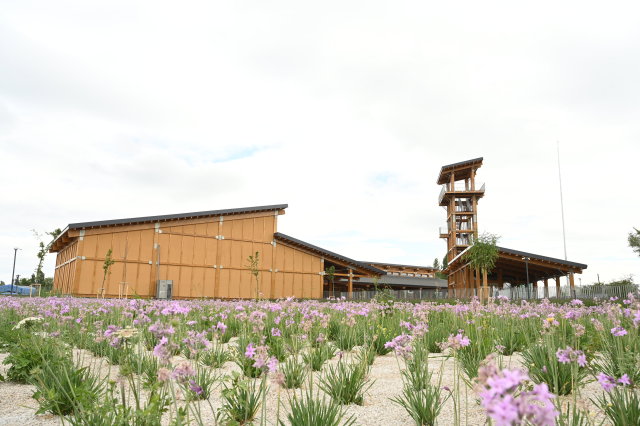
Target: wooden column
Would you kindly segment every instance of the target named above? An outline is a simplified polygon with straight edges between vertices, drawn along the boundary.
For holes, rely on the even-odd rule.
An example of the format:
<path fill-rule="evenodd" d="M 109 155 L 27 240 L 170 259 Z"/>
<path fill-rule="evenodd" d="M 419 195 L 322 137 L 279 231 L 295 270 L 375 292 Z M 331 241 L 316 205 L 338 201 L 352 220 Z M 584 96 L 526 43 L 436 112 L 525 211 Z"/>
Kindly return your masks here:
<path fill-rule="evenodd" d="M 549 297 L 548 286 L 548 278 L 545 278 L 544 281 L 544 289 L 545 287 L 544 295 L 545 293 L 544 297 L 547 298 Z"/>
<path fill-rule="evenodd" d="M 159 235 L 160 223 L 156 221 L 153 243 L 153 248 L 151 258 L 152 262 L 151 275 L 149 283 L 148 292 L 148 299 L 155 298 L 157 290 L 156 290 L 158 275 L 158 267 L 159 269 L 158 260 L 158 251 L 163 249 L 159 244 Z M 163 248 L 167 250 L 168 246 Z"/>
<path fill-rule="evenodd" d="M 569 276 L 570 280 L 570 297 L 573 298 L 575 297 L 574 277 L 573 271 L 571 268 Z"/>
<path fill-rule="evenodd" d="M 276 284 L 276 278 L 275 274 L 277 261 L 277 243 L 274 237 L 272 236 L 273 243 L 271 264 L 270 281 L 270 298 L 275 299 L 276 297 L 276 292 L 275 288 Z M 274 235 L 277 231 L 278 210 L 275 211 L 273 229 Z M 322 271 L 324 271 L 324 257 L 323 255 L 321 264 L 322 268 Z M 322 285 L 321 292 L 321 297 L 322 295 L 323 287 Z"/>
<path fill-rule="evenodd" d="M 488 298 L 489 285 L 487 277 L 487 272 L 485 268 L 483 271 L 483 281 L 482 294 L 480 298 L 481 302 Z"/>
<path fill-rule="evenodd" d="M 216 239 L 216 264 L 214 288 L 214 298 L 220 298 L 220 278 L 221 274 L 220 272 L 221 268 L 222 244 L 220 239 Z M 217 231 L 216 235 L 222 235 L 223 225 L 223 216 L 220 216 L 220 220 L 216 223 Z M 227 295 L 229 294 L 227 290 Z"/>
<path fill-rule="evenodd" d="M 555 279 L 556 283 L 556 298 L 558 298 L 560 294 L 560 277 L 556 277 Z"/>
<path fill-rule="evenodd" d="M 471 171 L 470 179 L 471 189 L 473 191 L 475 191 L 475 170 L 472 166 Z"/>
<path fill-rule="evenodd" d="M 534 280 L 532 284 L 532 290 L 535 297 L 536 299 L 538 296 L 538 291 L 537 293 L 538 288 L 538 284 L 537 277 L 534 277 Z"/>
<path fill-rule="evenodd" d="M 353 288 L 353 271 L 350 269 L 349 268 L 348 285 L 349 299 L 352 299 L 353 295 L 352 296 Z"/>
<path fill-rule="evenodd" d="M 498 269 L 497 275 L 498 277 L 498 287 L 501 291 L 503 288 L 503 283 L 504 285 L 503 278 L 503 274 L 501 269 Z"/>

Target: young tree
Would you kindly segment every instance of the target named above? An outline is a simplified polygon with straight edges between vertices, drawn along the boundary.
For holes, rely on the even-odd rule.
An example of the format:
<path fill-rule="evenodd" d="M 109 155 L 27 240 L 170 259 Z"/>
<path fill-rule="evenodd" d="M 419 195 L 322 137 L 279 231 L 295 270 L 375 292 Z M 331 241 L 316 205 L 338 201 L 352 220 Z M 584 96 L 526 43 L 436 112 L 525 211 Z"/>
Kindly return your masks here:
<path fill-rule="evenodd" d="M 497 243 L 500 237 L 486 232 L 479 236 L 475 235 L 471 240 L 472 245 L 470 247 L 463 256 L 463 260 L 468 261 L 472 267 L 476 270 L 476 276 L 479 276 L 480 272 L 482 272 L 483 280 L 483 287 L 488 287 L 487 274 L 490 273 L 496 262 L 499 256 L 499 252 L 497 247 Z"/>
<path fill-rule="evenodd" d="M 115 260 L 111 259 L 112 249 L 109 249 L 107 253 L 105 261 L 102 267 L 104 271 L 103 282 L 101 290 L 101 296 L 104 298 L 105 283 L 107 274 L 110 274 L 109 270 L 110 266 L 114 264 Z"/>
<path fill-rule="evenodd" d="M 635 235 L 633 231 L 628 234 L 628 242 L 629 246 L 633 249 L 634 252 L 640 256 L 640 231 L 636 228 L 634 228 L 635 232 Z"/>
<path fill-rule="evenodd" d="M 439 259 L 437 258 L 435 258 L 433 264 L 433 268 L 437 269 L 438 271 L 440 270 L 440 266 Z"/>
<path fill-rule="evenodd" d="M 249 269 L 249 273 L 255 277 L 256 281 L 256 299 L 260 299 L 259 280 L 259 267 L 258 269 L 259 261 L 259 252 L 255 252 L 255 256 L 251 255 L 248 258 L 249 265 L 244 266 Z"/>
<path fill-rule="evenodd" d="M 334 283 L 335 267 L 333 266 L 330 267 L 325 269 L 325 275 L 329 281 L 332 285 L 331 290 L 333 296 L 334 290 Z"/>
<path fill-rule="evenodd" d="M 39 250 L 37 256 L 39 260 L 35 272 L 32 276 L 32 280 L 31 283 L 42 284 L 44 279 L 44 274 L 42 271 L 43 264 L 46 256 L 54 241 L 62 232 L 60 228 L 58 228 L 51 232 L 44 232 L 48 235 L 53 239 L 45 246 L 42 240 L 42 235 L 38 233 L 35 229 L 31 229 L 36 239 L 39 240 Z"/>

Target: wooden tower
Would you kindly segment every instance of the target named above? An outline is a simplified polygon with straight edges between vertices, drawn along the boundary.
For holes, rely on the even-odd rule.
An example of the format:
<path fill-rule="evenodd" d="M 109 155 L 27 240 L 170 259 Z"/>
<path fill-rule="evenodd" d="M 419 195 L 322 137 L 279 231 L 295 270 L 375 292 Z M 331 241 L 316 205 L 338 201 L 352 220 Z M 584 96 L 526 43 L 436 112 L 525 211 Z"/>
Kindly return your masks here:
<path fill-rule="evenodd" d="M 470 245 L 473 234 L 478 231 L 478 223 L 477 212 L 479 200 L 484 196 L 485 184 L 476 181 L 476 172 L 482 165 L 483 157 L 444 166 L 441 169 L 437 182 L 442 188 L 438 199 L 439 205 L 447 211 L 447 225 L 440 228 L 440 238 L 447 239 L 447 259 L 450 264 L 455 259 Z M 449 285 L 453 285 L 451 275 L 449 275 Z"/>

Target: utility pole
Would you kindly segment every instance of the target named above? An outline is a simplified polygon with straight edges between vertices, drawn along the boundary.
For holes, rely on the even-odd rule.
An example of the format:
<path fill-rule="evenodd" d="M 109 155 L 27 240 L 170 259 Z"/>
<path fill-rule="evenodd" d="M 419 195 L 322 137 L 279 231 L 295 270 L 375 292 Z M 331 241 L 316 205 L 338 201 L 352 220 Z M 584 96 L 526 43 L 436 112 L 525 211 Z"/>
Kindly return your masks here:
<path fill-rule="evenodd" d="M 22 250 L 21 249 L 16 247 L 15 249 L 14 247 L 14 259 L 12 275 L 11 288 L 11 293 L 9 294 L 13 294 L 13 288 L 14 280 L 15 268 L 17 253 L 18 250 Z"/>
<path fill-rule="evenodd" d="M 558 164 L 559 178 L 559 182 L 561 202 L 562 228 L 563 226 L 563 236 L 564 252 L 565 260 L 567 260 L 566 237 L 565 226 L 563 206 L 563 198 L 561 178 L 560 158 L 559 151 L 559 142 L 557 142 L 557 152 Z M 567 285 L 569 285 L 569 279 L 567 276 Z"/>

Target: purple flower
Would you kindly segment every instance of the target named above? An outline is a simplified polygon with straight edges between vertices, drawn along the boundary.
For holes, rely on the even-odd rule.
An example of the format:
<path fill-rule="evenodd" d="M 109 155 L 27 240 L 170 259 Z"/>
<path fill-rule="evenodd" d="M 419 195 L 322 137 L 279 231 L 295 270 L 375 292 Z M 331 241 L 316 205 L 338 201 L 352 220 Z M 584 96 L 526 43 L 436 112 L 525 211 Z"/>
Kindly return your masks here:
<path fill-rule="evenodd" d="M 577 361 L 580 367 L 584 367 L 587 365 L 587 361 L 586 356 L 583 352 L 583 354 L 579 355 L 577 359 Z"/>
<path fill-rule="evenodd" d="M 623 385 L 629 385 L 631 384 L 629 378 L 627 374 L 624 374 L 619 380 L 618 378 L 618 383 L 622 384 Z"/>
<path fill-rule="evenodd" d="M 485 408 L 487 416 L 492 419 L 500 426 L 509 426 L 523 424 L 525 419 L 531 421 L 533 425 L 542 426 L 553 426 L 555 423 L 554 419 L 559 415 L 551 401 L 556 396 L 549 392 L 548 386 L 544 383 L 534 386 L 531 392 L 520 389 L 529 378 L 526 372 L 518 370 L 513 371 L 506 369 L 498 370 L 493 361 L 493 355 L 489 356 L 483 363 L 479 370 L 478 386 L 476 388 L 477 395 L 481 398 L 481 403 Z M 542 405 L 530 403 L 534 401 L 542 402 Z"/>
<path fill-rule="evenodd" d="M 194 325 L 198 322 L 196 321 L 188 321 L 186 324 L 190 326 Z"/>
<path fill-rule="evenodd" d="M 623 327 L 619 326 L 615 327 L 616 328 L 611 329 L 611 332 L 614 336 L 619 337 L 623 336 L 627 334 L 627 332 Z"/>
<path fill-rule="evenodd" d="M 611 390 L 612 389 L 616 387 L 616 382 L 615 378 L 607 375 L 603 373 L 600 373 L 597 377 L 598 381 L 602 387 L 606 392 L 610 392 Z"/>
<path fill-rule="evenodd" d="M 247 358 L 253 358 L 256 352 L 256 350 L 253 345 L 253 343 L 251 343 L 247 346 L 246 350 L 245 355 Z"/>
<path fill-rule="evenodd" d="M 184 361 L 177 367 L 176 367 L 171 376 L 177 381 L 183 384 L 185 384 L 188 378 L 194 376 L 196 373 L 188 362 Z"/>
<path fill-rule="evenodd" d="M 219 321 L 216 327 L 217 329 L 222 331 L 223 335 L 224 334 L 227 328 L 227 327 L 224 323 L 220 322 Z"/>
<path fill-rule="evenodd" d="M 559 349 L 556 354 L 558 361 L 564 364 L 569 363 L 571 360 L 569 356 L 570 352 L 568 354 L 568 351 Z"/>
<path fill-rule="evenodd" d="M 270 373 L 273 373 L 278 370 L 277 369 L 279 363 L 276 357 L 275 356 L 271 356 L 271 357 L 267 362 L 266 364 Z"/>
<path fill-rule="evenodd" d="M 203 390 L 202 386 L 198 386 L 192 379 L 190 382 L 190 390 L 196 394 L 198 396 L 202 394 Z"/>
<path fill-rule="evenodd" d="M 277 328 L 272 328 L 271 330 L 272 336 L 277 337 L 281 336 L 281 333 L 279 329 Z"/>

